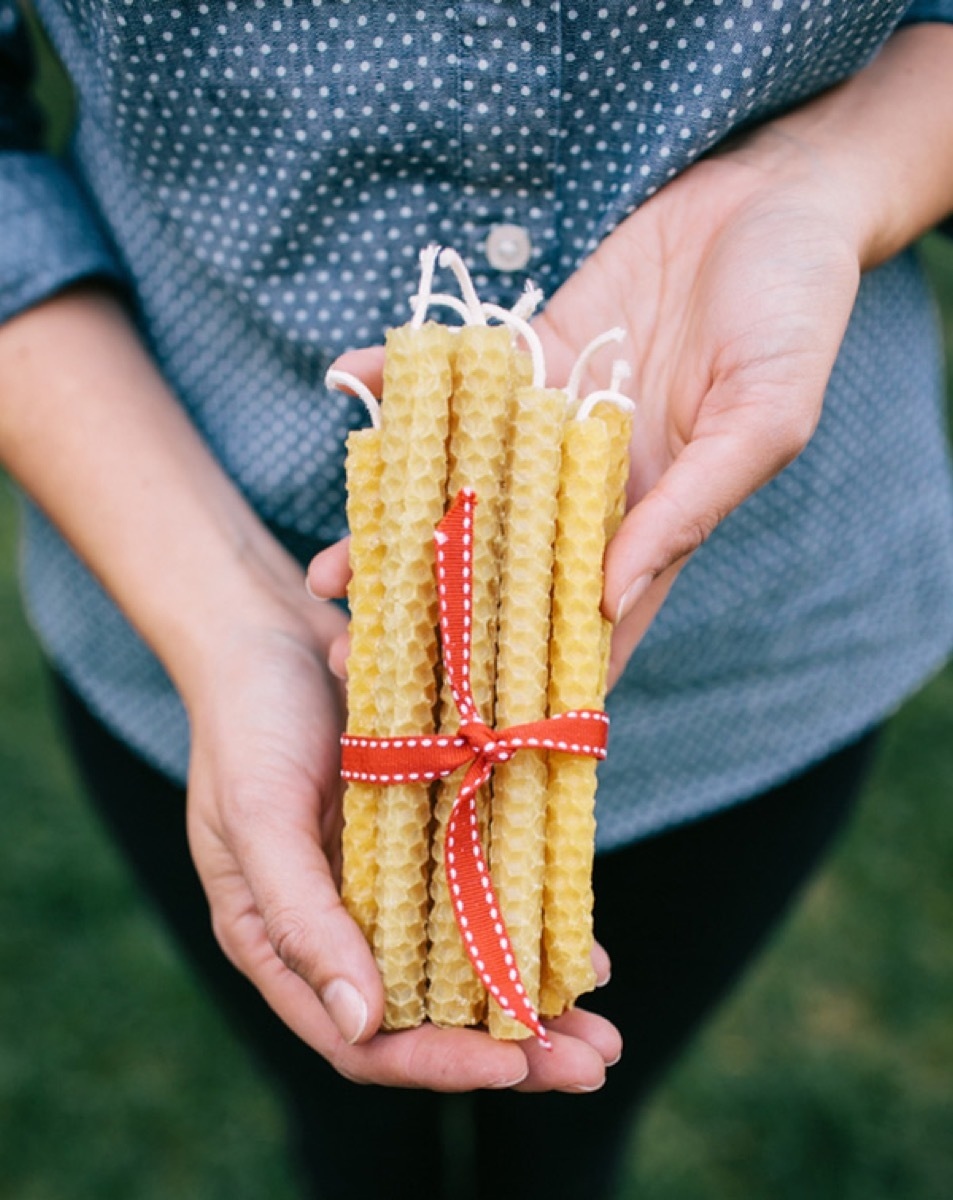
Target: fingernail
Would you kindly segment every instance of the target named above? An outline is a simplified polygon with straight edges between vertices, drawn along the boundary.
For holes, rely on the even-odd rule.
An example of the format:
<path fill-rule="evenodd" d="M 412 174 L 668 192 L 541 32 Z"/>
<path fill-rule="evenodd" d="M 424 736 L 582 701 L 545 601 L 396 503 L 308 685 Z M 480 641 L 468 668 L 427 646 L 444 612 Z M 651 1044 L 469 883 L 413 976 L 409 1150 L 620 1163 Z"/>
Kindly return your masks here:
<path fill-rule="evenodd" d="M 319 594 L 314 591 L 310 583 L 308 576 L 306 574 L 305 583 L 305 588 L 309 596 L 314 600 L 320 602 L 327 602 L 330 598 Z"/>
<path fill-rule="evenodd" d="M 613 1059 L 605 1064 L 607 1069 L 613 1067 L 618 1064 L 621 1060 L 624 1052 L 620 1050 L 619 1054 Z"/>
<path fill-rule="evenodd" d="M 616 614 L 615 623 L 618 624 L 631 610 L 648 589 L 655 577 L 651 572 L 639 577 L 628 586 L 621 597 Z"/>
<path fill-rule="evenodd" d="M 611 971 L 606 973 L 604 977 L 600 978 L 597 978 L 595 985 L 597 989 L 605 987 L 611 980 Z"/>
<path fill-rule="evenodd" d="M 365 1029 L 368 1013 L 367 1004 L 363 996 L 352 984 L 342 979 L 335 979 L 322 990 L 320 997 L 322 1003 L 341 1035 L 348 1044 L 355 1044 Z"/>
<path fill-rule="evenodd" d="M 575 1094 L 587 1094 L 595 1092 L 601 1089 L 605 1083 L 605 1078 L 598 1083 L 593 1085 L 575 1085 L 566 1089 L 569 1092 Z"/>
<path fill-rule="evenodd" d="M 495 1081 L 488 1084 L 487 1087 L 494 1090 L 500 1090 L 514 1087 L 525 1080 L 529 1072 L 528 1064 L 518 1076 L 502 1081 Z"/>

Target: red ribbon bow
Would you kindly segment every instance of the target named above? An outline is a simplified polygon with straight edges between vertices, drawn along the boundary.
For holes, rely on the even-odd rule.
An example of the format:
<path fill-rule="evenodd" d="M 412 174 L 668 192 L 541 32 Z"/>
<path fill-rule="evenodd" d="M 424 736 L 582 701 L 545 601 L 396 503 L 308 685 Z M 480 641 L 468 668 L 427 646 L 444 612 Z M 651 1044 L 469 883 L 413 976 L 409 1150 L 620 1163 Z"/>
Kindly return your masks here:
<path fill-rule="evenodd" d="M 380 738 L 346 735 L 342 737 L 342 774 L 345 779 L 379 784 L 424 783 L 450 775 L 461 766 L 470 763 L 454 802 L 445 833 L 445 870 L 457 922 L 467 954 L 490 994 L 505 1012 L 531 1030 L 547 1049 L 552 1045 L 523 986 L 496 898 L 480 840 L 476 795 L 496 764 L 506 761 L 522 748 L 546 749 L 604 759 L 609 719 L 601 710 L 577 710 L 494 732 L 481 719 L 472 696 L 470 674 L 473 517 L 477 497 L 472 489 L 463 489 L 435 531 L 436 561 L 443 663 L 461 723 L 456 735 L 425 734 L 420 736 Z"/>

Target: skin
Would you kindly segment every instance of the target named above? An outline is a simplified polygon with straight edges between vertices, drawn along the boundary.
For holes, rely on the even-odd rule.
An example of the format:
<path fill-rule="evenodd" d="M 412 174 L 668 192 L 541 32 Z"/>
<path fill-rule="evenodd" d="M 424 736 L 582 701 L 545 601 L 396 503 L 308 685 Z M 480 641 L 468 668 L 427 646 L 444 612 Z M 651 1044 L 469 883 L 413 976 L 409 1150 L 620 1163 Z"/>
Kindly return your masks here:
<path fill-rule="evenodd" d="M 618 1030 L 580 1009 L 553 1023 L 554 1050 L 547 1054 L 533 1042 L 497 1043 L 481 1031 L 422 1029 L 380 1034 L 383 996 L 371 953 L 340 903 L 335 880 L 340 818 L 337 739 L 342 726 L 343 618 L 334 606 L 317 604 L 305 593 L 304 574 L 270 536 L 207 450 L 142 348 L 118 301 L 90 284 L 53 297 L 0 328 L 0 459 L 71 541 L 164 664 L 186 703 L 194 735 L 187 817 L 190 843 L 222 949 L 296 1033 L 350 1079 L 452 1091 L 486 1087 L 578 1091 L 597 1089 L 622 1050 Z M 639 406 L 630 512 L 606 556 L 605 612 L 617 620 L 613 668 L 617 673 L 658 609 L 680 568 L 722 517 L 800 453 L 817 423 L 825 387 L 862 273 L 910 242 L 953 208 L 953 31 L 942 25 L 906 29 L 855 79 L 691 169 L 624 222 L 552 299 L 538 323 L 554 382 L 564 379 L 578 351 L 596 332 L 624 323 Z M 347 579 L 346 546 L 336 547 L 311 565 L 308 584 L 318 596 L 341 595 Z M 340 365 L 378 384 L 379 351 L 347 355 Z M 597 971 L 607 977 L 608 959 L 597 947 Z"/>

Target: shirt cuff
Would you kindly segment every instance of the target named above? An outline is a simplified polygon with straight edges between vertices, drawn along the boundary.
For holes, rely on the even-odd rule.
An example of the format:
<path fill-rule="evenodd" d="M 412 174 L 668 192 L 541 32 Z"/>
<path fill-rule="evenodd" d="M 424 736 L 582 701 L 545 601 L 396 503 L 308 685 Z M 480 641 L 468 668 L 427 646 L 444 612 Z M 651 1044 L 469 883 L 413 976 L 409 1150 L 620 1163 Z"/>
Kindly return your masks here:
<path fill-rule="evenodd" d="M 901 25 L 914 23 L 935 21 L 940 22 L 953 22 L 953 0 L 915 0 L 906 10 L 901 20 Z"/>
<path fill-rule="evenodd" d="M 80 279 L 96 276 L 123 282 L 123 273 L 79 187 L 62 162 L 42 153 L 6 152 L 0 155 L 0 323 Z"/>

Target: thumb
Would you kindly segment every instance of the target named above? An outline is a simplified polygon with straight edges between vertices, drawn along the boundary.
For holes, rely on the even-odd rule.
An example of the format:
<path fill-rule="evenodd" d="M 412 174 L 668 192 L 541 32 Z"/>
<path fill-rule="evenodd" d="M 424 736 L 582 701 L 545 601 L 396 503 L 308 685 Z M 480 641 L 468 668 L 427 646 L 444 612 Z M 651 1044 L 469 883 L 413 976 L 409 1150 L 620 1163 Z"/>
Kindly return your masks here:
<path fill-rule="evenodd" d="M 607 550 L 605 569 L 604 613 L 618 625 L 651 593 L 661 602 L 665 591 L 653 585 L 671 582 L 688 557 L 703 544 L 720 522 L 734 509 L 795 458 L 806 445 L 816 425 L 818 410 L 813 404 L 785 408 L 749 400 L 738 402 L 728 395 L 706 397 L 710 410 L 703 433 L 697 431 L 654 485 L 629 511 Z"/>
<path fill-rule="evenodd" d="M 232 871 L 206 882 L 217 935 L 226 953 L 255 985 L 278 1015 L 308 1043 L 322 1050 L 329 1037 L 328 1020 L 345 1043 L 365 1042 L 379 1027 L 383 1014 L 383 988 L 373 957 L 361 931 L 345 909 L 315 830 L 275 813 L 273 804 L 270 813 L 257 812 L 241 823 L 253 836 L 236 833 L 231 839 L 234 855 Z M 315 996 L 324 1012 L 316 1012 Z"/>

